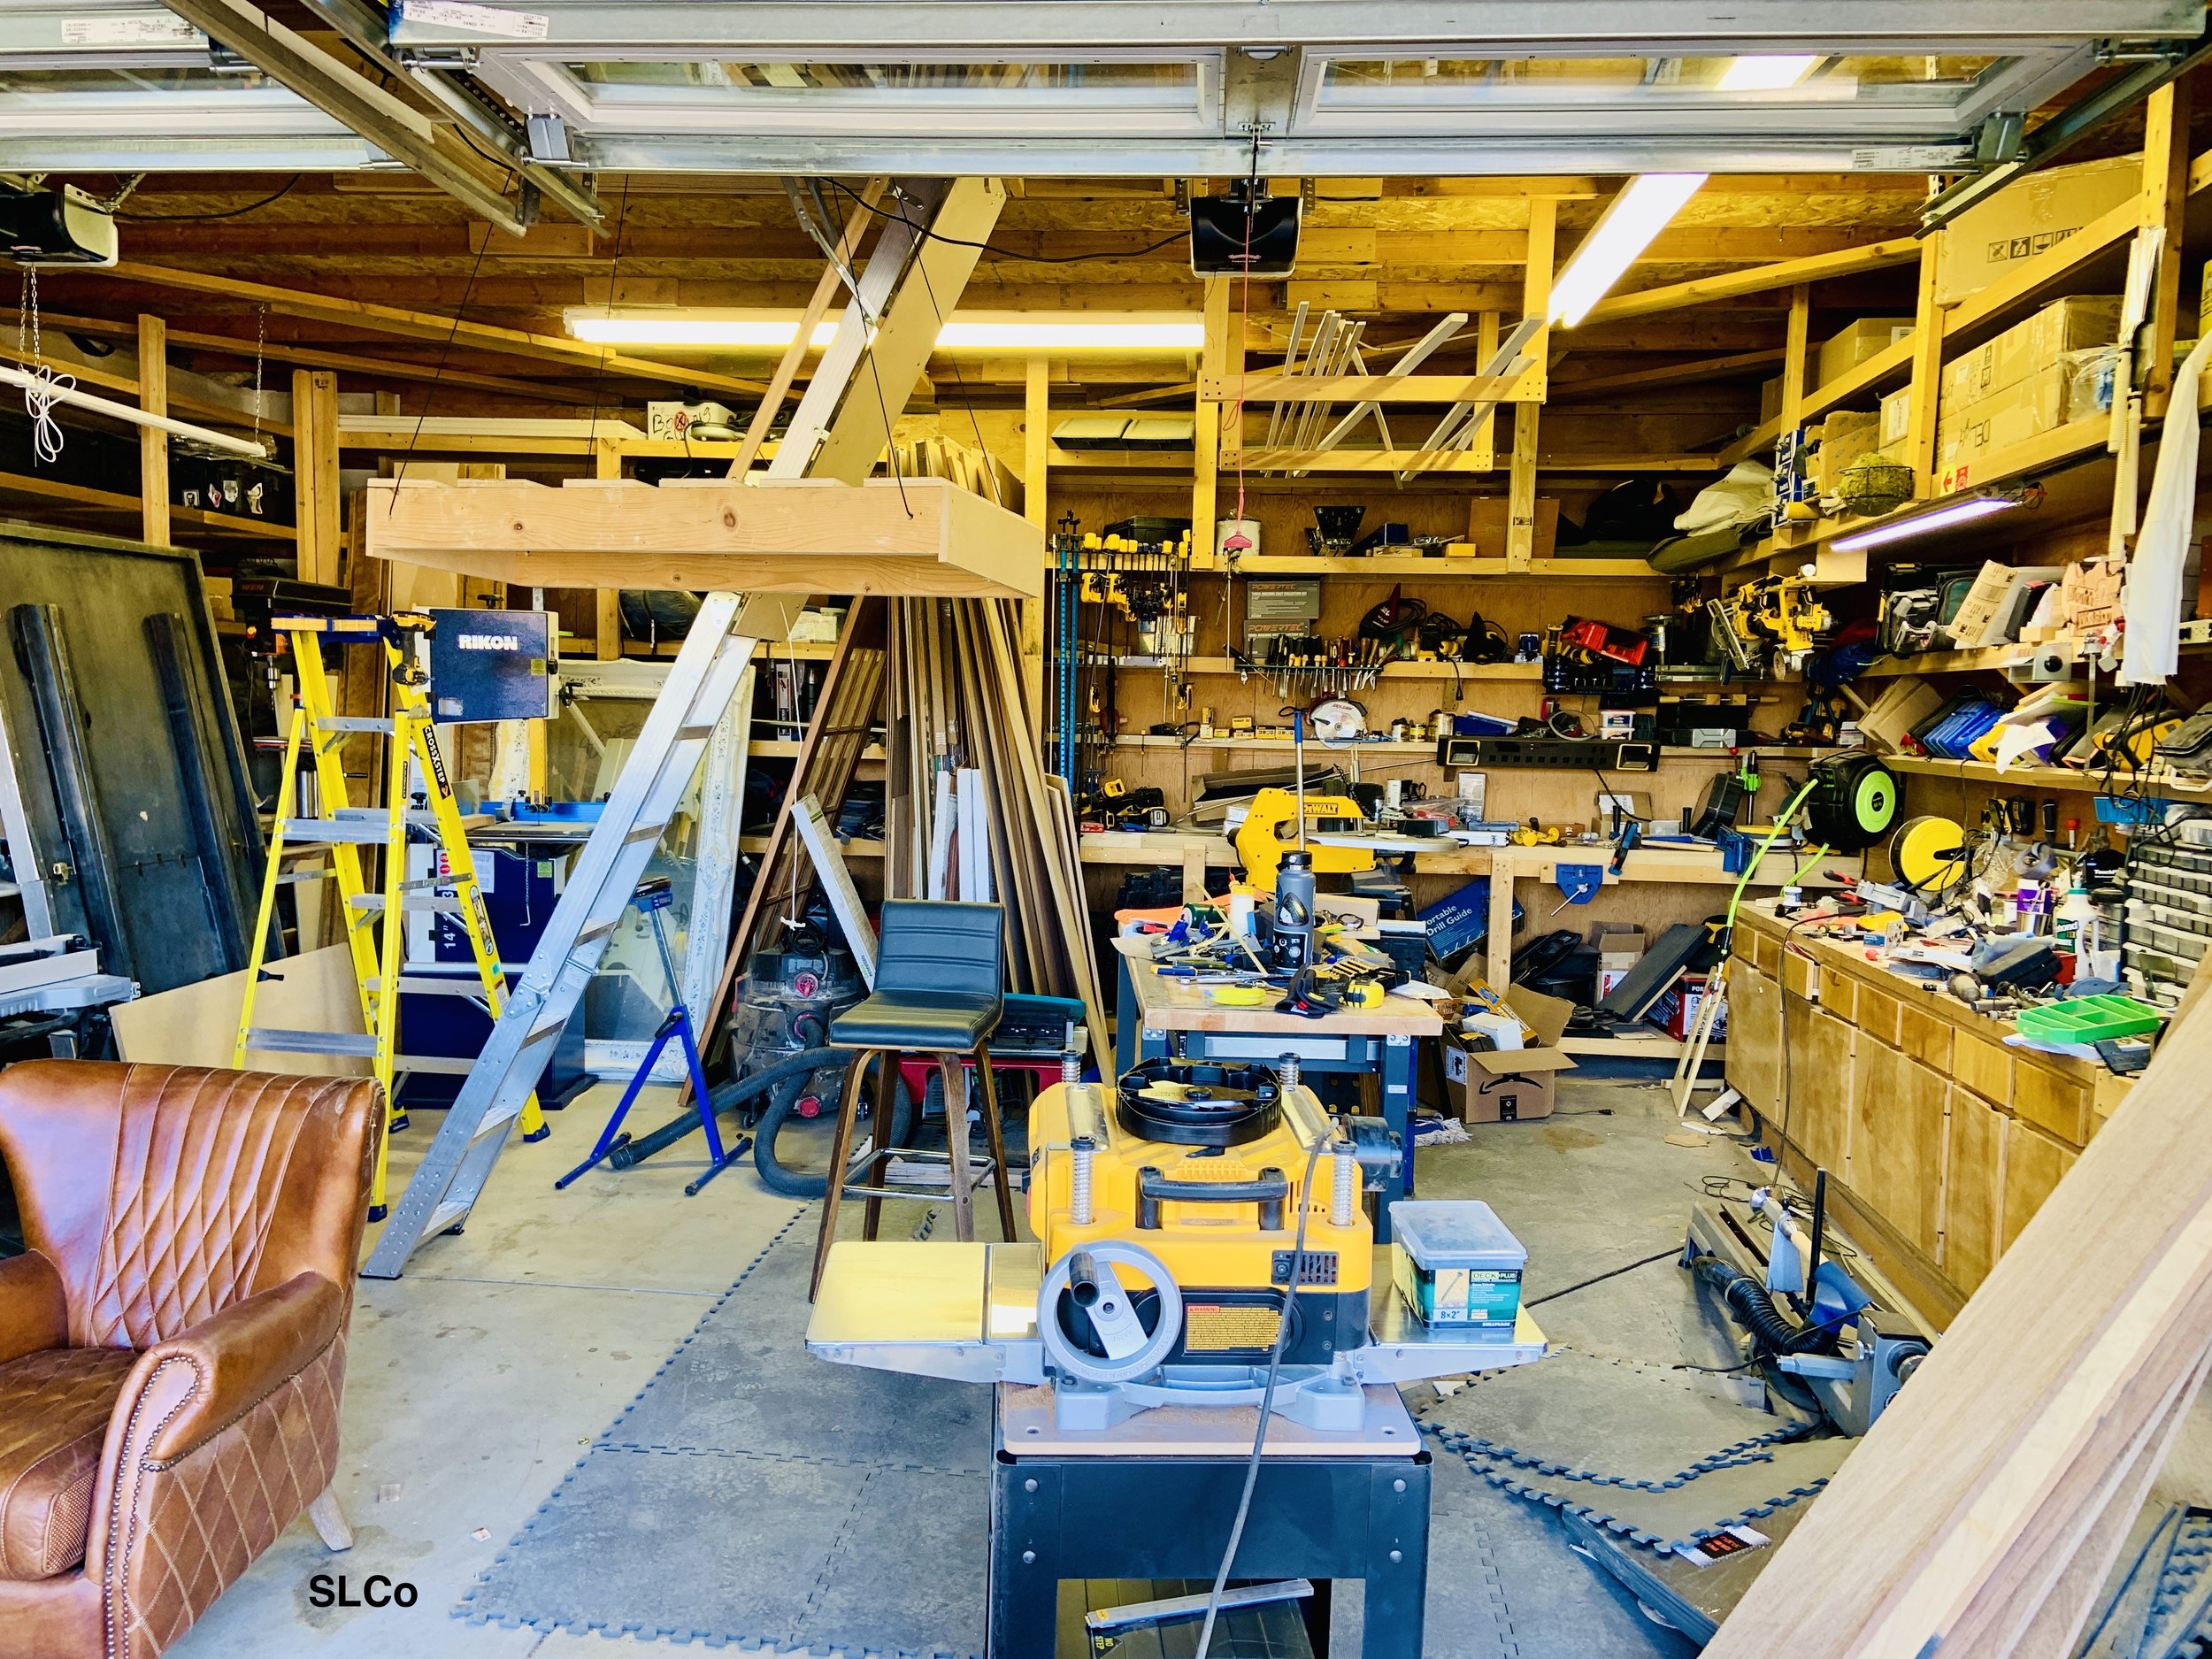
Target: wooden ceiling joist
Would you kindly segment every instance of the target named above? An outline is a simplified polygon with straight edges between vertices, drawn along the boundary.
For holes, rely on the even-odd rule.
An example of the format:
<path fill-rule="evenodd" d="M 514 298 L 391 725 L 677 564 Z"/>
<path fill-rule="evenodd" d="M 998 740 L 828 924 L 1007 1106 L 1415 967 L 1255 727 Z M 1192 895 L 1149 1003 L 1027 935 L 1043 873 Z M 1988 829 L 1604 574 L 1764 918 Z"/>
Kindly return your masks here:
<path fill-rule="evenodd" d="M 338 298 L 180 267 L 126 260 L 96 274 L 113 280 L 211 295 L 267 307 L 274 314 L 376 333 L 557 364 L 565 368 L 669 383 L 687 388 L 755 396 L 764 390 L 764 383 L 695 367 L 634 357 L 583 342 L 360 300 Z"/>
<path fill-rule="evenodd" d="M 1617 296 L 1594 305 L 1584 319 L 1585 325 L 1615 321 L 1909 264 L 1917 260 L 1923 245 L 1916 238 L 1902 237 L 1837 252 L 1815 255 Z"/>
<path fill-rule="evenodd" d="M 258 354 L 270 364 L 337 370 L 368 377 L 439 383 L 535 400 L 585 404 L 603 400 L 604 393 L 552 381 L 528 381 L 400 358 L 371 357 L 304 346 L 277 339 L 260 342 L 244 337 L 171 328 L 166 332 L 170 347 L 227 353 L 250 364 Z M 138 333 L 133 323 L 44 311 L 45 326 L 65 334 L 133 340 Z"/>

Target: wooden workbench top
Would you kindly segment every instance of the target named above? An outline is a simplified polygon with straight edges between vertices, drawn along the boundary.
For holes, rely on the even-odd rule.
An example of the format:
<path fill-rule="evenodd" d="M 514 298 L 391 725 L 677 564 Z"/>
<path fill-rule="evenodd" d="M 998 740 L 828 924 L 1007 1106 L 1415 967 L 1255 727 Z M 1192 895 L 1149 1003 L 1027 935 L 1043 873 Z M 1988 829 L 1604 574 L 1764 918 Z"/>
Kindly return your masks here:
<path fill-rule="evenodd" d="M 1443 1021 L 1432 1004 L 1392 994 L 1377 1008 L 1339 1010 L 1317 1018 L 1276 1011 L 1271 1007 L 1231 1007 L 1210 1002 L 1203 988 L 1187 980 L 1161 978 L 1154 965 L 1125 957 L 1130 984 L 1144 1027 L 1153 1031 L 1183 1031 L 1227 1033 L 1262 1033 L 1348 1036 L 1434 1036 L 1443 1030 Z"/>

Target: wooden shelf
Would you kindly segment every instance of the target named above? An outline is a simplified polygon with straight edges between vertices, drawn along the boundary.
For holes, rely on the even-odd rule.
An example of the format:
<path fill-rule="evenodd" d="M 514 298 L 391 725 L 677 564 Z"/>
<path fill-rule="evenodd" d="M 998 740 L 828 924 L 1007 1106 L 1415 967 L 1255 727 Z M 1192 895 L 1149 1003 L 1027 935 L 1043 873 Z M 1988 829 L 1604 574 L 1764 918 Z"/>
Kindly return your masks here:
<path fill-rule="evenodd" d="M 1504 559 L 1460 556 L 1248 556 L 1225 564 L 1210 556 L 1194 556 L 1190 567 L 1194 573 L 1226 573 L 1247 577 L 1310 574 L 1386 580 L 1465 578 L 1544 580 L 1641 579 L 1661 583 L 1671 580 L 1640 558 L 1543 559 L 1521 566 L 1509 565 Z"/>
<path fill-rule="evenodd" d="M 2094 794 L 2102 793 L 2103 780 L 2085 772 L 2072 768 L 2024 764 L 2000 771 L 1992 762 L 1958 761 L 1891 755 L 1882 757 L 1883 764 L 1898 772 L 1967 781 L 1984 782 L 2020 787 Z"/>
<path fill-rule="evenodd" d="M 1141 749 L 1289 750 L 1294 747 L 1288 730 L 1245 737 L 1217 736 L 1187 740 L 1166 734 L 1134 734 L 1114 739 L 1110 748 Z M 1738 753 L 1755 753 L 1763 759 L 1805 759 L 1839 751 L 1753 744 L 1740 750 L 1671 746 L 1661 749 L 1662 764 L 1677 761 L 1724 762 Z M 1352 753 L 1392 756 L 1434 756 L 1435 741 L 1379 741 L 1333 744 L 1309 738 L 1308 749 L 1332 755 Z M 1540 772 L 1547 769 L 1494 768 L 1502 772 Z M 1632 778 L 1644 774 L 1616 773 L 1620 778 Z"/>
<path fill-rule="evenodd" d="M 1563 1037 L 1558 1045 L 1562 1052 L 1572 1056 L 1597 1056 L 1636 1058 L 1671 1061 L 1678 1060 L 1690 1045 L 1660 1033 L 1649 1038 L 1593 1038 Z M 1707 1048 L 1703 1058 L 1706 1064 L 1725 1061 L 1725 1043 L 1712 1043 Z"/>
<path fill-rule="evenodd" d="M 1541 681 L 1541 664 L 1509 663 L 1485 664 L 1408 661 L 1384 664 L 1380 668 L 1383 679 L 1423 679 L 1448 680 Z M 1263 680 L 1278 671 L 1256 664 L 1240 669 L 1231 658 L 1192 657 L 1179 664 L 1182 672 L 1202 675 L 1230 675 L 1241 673 Z M 1174 658 L 1125 657 L 1114 659 L 1114 666 L 1125 670 L 1178 666 Z M 1325 671 L 1314 670 L 1313 674 L 1319 679 Z"/>

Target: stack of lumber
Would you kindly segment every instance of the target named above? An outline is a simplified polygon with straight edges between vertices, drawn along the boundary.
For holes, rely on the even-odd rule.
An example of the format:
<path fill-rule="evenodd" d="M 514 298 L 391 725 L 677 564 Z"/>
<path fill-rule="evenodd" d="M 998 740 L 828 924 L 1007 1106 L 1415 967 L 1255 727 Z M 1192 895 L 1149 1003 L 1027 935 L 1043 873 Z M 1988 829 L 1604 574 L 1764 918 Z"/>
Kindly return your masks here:
<path fill-rule="evenodd" d="M 2204 1126 L 2205 1078 L 2212 1073 L 2212 1010 L 2202 971 L 2147 1071 L 1762 1573 L 1705 1652 L 1708 1659 L 1830 1659 L 2070 1655 L 2212 1359 L 2212 1138 Z"/>
<path fill-rule="evenodd" d="M 893 442 L 883 477 L 945 479 L 1015 513 L 1023 511 L 1024 487 L 1002 460 L 985 450 L 941 435 L 928 435 Z"/>
<path fill-rule="evenodd" d="M 1016 627 L 1008 602 L 985 599 L 891 601 L 887 657 L 885 895 L 888 897 L 990 898 L 1006 907 L 1010 989 L 1080 999 L 1101 1053 L 1105 1029 L 1079 857 L 1074 813 L 1065 782 L 1043 770 L 1037 712 L 1028 703 L 1018 666 Z"/>
<path fill-rule="evenodd" d="M 879 723 L 886 753 L 885 897 L 987 899 L 1005 906 L 1009 989 L 1079 999 L 1100 1064 L 1110 1064 L 1070 795 L 1065 782 L 1043 770 L 1038 716 L 1024 691 L 1010 603 L 1002 600 L 861 599 L 853 605 L 824 681 L 706 1020 L 718 1050 L 727 1027 L 721 1017 L 752 953 L 780 942 L 781 919 L 805 910 L 818 878 L 797 831 L 797 816 L 811 802 L 841 802 L 855 776 L 862 750 Z"/>

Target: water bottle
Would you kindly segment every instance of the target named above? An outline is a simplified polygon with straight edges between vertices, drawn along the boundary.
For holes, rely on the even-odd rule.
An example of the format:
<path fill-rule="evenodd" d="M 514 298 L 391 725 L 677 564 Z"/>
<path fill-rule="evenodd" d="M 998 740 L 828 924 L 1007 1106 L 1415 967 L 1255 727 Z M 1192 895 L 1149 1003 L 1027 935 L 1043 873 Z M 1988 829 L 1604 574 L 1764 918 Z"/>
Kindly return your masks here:
<path fill-rule="evenodd" d="M 1310 853 L 1292 850 L 1282 855 L 1277 878 L 1271 944 L 1271 965 L 1278 971 L 1294 972 L 1309 965 L 1312 960 L 1316 887 Z"/>

